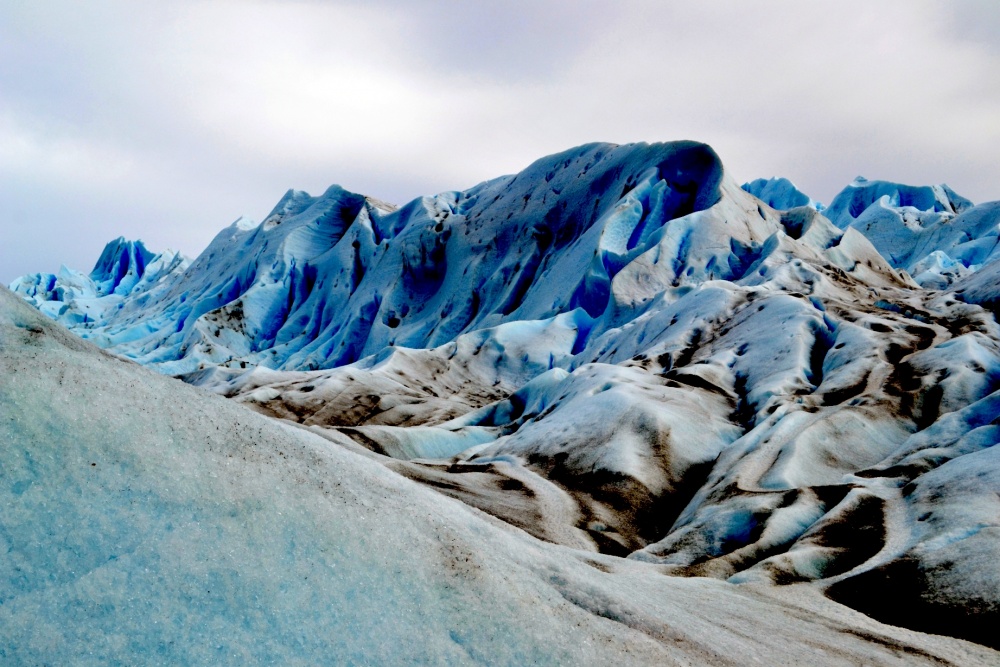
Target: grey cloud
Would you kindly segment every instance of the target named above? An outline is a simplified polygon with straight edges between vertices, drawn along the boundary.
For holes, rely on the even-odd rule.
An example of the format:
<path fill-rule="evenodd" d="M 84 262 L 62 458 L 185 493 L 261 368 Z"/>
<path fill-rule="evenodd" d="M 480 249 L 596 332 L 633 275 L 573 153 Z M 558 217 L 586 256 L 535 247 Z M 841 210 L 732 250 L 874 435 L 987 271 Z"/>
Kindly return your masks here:
<path fill-rule="evenodd" d="M 827 200 L 856 174 L 922 183 L 944 181 L 973 200 L 1000 199 L 1000 78 L 1000 25 L 995 2 L 906 0 L 826 2 L 536 2 L 480 3 L 453 1 L 128 3 L 108 0 L 88 3 L 6 3 L 0 13 L 0 281 L 31 271 L 53 271 L 62 263 L 88 269 L 105 241 L 120 234 L 196 254 L 220 228 L 240 214 L 262 217 L 288 186 L 319 192 L 332 182 L 391 201 L 457 188 L 519 169 L 544 154 L 589 141 L 653 141 L 689 138 L 711 142 L 738 180 L 784 174 L 816 198 Z"/>
<path fill-rule="evenodd" d="M 405 16 L 399 38 L 407 52 L 417 57 L 424 66 L 457 76 L 482 77 L 497 81 L 544 81 L 561 76 L 584 48 L 621 15 L 621 5 L 603 0 L 569 0 L 542 2 L 523 0 L 491 3 L 471 2 L 464 0 L 379 0 L 342 3 L 347 6 L 379 7 L 394 14 Z"/>

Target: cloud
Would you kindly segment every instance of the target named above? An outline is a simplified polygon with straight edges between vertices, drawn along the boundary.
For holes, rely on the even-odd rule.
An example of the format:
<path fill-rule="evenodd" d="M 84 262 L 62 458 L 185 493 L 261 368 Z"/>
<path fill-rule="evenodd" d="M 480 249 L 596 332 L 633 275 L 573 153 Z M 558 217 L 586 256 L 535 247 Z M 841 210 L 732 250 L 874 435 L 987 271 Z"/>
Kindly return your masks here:
<path fill-rule="evenodd" d="M 0 18 L 0 280 L 65 264 L 87 268 L 105 241 L 120 234 L 144 238 L 152 248 L 177 247 L 192 255 L 236 215 L 263 216 L 288 186 L 319 192 L 332 182 L 392 201 L 462 187 L 521 168 L 542 155 L 590 141 L 658 141 L 692 137 L 713 144 L 737 180 L 785 174 L 816 198 L 827 200 L 856 174 L 920 183 L 945 181 L 974 200 L 999 199 L 1000 95 L 1000 11 L 992 0 L 939 3 L 924 0 L 696 3 L 565 1 L 473 3 L 460 1 L 226 2 L 131 3 L 105 0 L 86 3 L 6 3 Z"/>

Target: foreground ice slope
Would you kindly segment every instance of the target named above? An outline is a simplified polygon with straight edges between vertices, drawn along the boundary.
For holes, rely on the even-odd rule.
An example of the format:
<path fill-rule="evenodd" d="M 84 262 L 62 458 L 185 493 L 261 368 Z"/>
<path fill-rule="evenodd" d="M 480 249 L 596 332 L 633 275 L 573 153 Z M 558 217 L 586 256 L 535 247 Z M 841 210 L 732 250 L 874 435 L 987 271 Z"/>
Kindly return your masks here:
<path fill-rule="evenodd" d="M 714 581 L 663 577 L 653 566 L 594 555 L 544 543 L 408 481 L 365 457 L 306 431 L 261 417 L 238 405 L 111 357 L 63 331 L 0 287 L 0 498 L 5 509 L 0 516 L 0 655 L 7 664 L 578 664 L 930 664 L 995 664 L 1000 655 L 976 645 L 884 626 L 803 590 L 769 591 Z"/>

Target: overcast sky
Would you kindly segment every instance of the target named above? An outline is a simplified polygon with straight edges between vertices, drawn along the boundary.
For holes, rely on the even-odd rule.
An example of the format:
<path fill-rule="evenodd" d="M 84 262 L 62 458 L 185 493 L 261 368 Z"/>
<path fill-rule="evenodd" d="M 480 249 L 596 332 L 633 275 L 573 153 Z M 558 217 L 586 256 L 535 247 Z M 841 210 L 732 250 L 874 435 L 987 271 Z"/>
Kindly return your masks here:
<path fill-rule="evenodd" d="M 857 175 L 920 184 L 945 182 L 976 202 L 1000 198 L 1000 1 L 988 0 L 940 2 L 909 0 L 619 2 L 587 0 L 500 2 L 394 0 L 343 2 L 75 2 L 6 0 L 0 4 L 0 281 L 65 265 L 89 271 L 106 241 L 120 235 L 143 239 L 152 250 L 176 248 L 194 257 L 221 228 L 242 214 L 260 220 L 289 187 L 318 194 L 331 183 L 397 203 L 520 170 L 538 157 L 591 141 L 627 142 L 696 139 L 712 144 L 738 182 L 782 174 L 825 203 Z"/>

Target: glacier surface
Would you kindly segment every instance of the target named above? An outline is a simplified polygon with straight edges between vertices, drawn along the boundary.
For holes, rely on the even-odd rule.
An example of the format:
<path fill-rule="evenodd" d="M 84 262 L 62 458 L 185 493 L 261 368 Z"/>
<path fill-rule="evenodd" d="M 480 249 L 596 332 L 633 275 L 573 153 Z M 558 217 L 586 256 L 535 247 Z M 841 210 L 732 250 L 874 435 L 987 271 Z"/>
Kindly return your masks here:
<path fill-rule="evenodd" d="M 990 664 L 997 654 L 976 645 L 885 626 L 804 590 L 777 595 L 769 589 L 663 576 L 652 566 L 538 541 L 522 531 L 400 476 L 365 455 L 290 424 L 262 417 L 236 403 L 174 381 L 104 353 L 60 329 L 0 287 L 0 496 L 4 509 L 0 522 L 0 656 L 6 664 L 500 664 L 737 664 L 811 661 L 815 664 Z"/>
<path fill-rule="evenodd" d="M 192 261 L 121 239 L 111 242 L 91 274 L 26 275 L 10 287 L 36 309 L 111 353 L 230 398 L 228 402 L 145 372 L 153 394 L 167 387 L 226 411 L 225 430 L 251 419 L 327 457 L 308 478 L 332 485 L 371 474 L 408 490 L 400 503 L 370 502 L 387 523 L 406 503 L 443 508 L 442 527 L 475 519 L 558 560 L 635 574 L 613 600 L 669 600 L 679 585 L 697 595 L 761 596 L 870 624 L 829 598 L 890 624 L 1000 647 L 992 630 L 1000 616 L 1000 524 L 996 447 L 1000 374 L 996 249 L 1000 203 L 973 204 L 945 186 L 918 187 L 858 178 L 824 208 L 783 178 L 737 185 L 711 147 L 693 141 L 662 144 L 591 144 L 540 159 L 521 173 L 396 207 L 334 186 L 318 197 L 291 190 L 261 223 L 238 219 Z M 672 612 L 644 609 L 643 623 L 660 628 Z M 582 606 L 603 619 L 628 616 L 586 603 Z M 419 525 L 393 542 L 402 550 L 420 532 Z M 315 522 L 283 532 L 320 530 Z M 660 656 L 657 636 L 645 657 Z"/>

